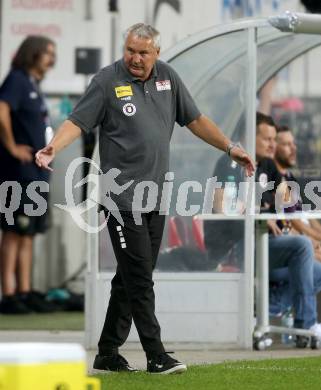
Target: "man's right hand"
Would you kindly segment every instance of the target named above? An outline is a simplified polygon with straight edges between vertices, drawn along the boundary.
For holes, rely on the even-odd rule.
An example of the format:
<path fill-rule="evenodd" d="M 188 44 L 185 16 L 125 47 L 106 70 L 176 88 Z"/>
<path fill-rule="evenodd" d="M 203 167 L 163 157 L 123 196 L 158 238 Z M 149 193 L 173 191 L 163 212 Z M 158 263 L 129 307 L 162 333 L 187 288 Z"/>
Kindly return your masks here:
<path fill-rule="evenodd" d="M 29 163 L 33 161 L 33 150 L 31 146 L 23 144 L 17 144 L 12 148 L 11 152 L 10 150 L 12 156 L 17 159 L 23 163 Z"/>
<path fill-rule="evenodd" d="M 46 169 L 50 171 L 54 171 L 53 170 L 49 165 L 53 160 L 55 156 L 55 151 L 53 146 L 49 145 L 44 148 L 40 150 L 36 153 L 36 157 L 35 160 L 37 165 L 42 168 Z"/>

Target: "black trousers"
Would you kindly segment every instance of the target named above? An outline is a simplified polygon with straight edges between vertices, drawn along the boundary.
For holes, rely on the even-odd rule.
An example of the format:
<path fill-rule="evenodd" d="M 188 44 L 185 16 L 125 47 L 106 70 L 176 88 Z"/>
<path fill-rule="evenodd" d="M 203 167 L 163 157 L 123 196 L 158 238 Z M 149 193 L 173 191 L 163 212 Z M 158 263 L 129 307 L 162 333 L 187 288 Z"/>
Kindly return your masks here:
<path fill-rule="evenodd" d="M 132 213 L 122 211 L 121 215 L 125 226 L 120 225 L 114 217 L 110 215 L 107 224 L 117 262 L 116 273 L 111 283 L 111 294 L 104 325 L 98 345 L 100 355 L 107 355 L 113 352 L 118 352 L 118 348 L 125 342 L 129 334 L 133 318 L 140 340 L 147 357 L 164 352 L 164 347 L 161 341 L 160 327 L 155 315 L 155 297 L 153 287 L 152 272 L 155 267 L 164 228 L 165 217 L 157 212 L 153 212 L 142 214 L 142 224 L 136 226 Z"/>

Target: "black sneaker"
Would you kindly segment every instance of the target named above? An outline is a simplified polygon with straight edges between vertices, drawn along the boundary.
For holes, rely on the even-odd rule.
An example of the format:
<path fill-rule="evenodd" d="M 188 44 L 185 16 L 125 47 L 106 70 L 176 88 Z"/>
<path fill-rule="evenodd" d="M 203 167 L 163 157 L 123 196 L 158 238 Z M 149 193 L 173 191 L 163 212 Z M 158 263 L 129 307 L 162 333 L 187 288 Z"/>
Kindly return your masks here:
<path fill-rule="evenodd" d="M 108 356 L 96 355 L 93 365 L 94 370 L 101 370 L 117 372 L 137 372 L 138 370 L 130 366 L 126 359 L 122 356 L 119 354 L 114 354 L 110 356 Z"/>
<path fill-rule="evenodd" d="M 8 296 L 3 296 L 2 300 L 0 303 L 0 313 L 5 314 L 11 314 L 18 315 L 29 314 L 31 311 L 19 298 L 17 295 L 12 295 Z"/>
<path fill-rule="evenodd" d="M 170 374 L 174 373 L 176 374 L 181 373 L 186 371 L 187 369 L 186 365 L 176 360 L 170 356 L 168 354 L 172 352 L 165 352 L 160 354 L 154 358 L 148 359 L 147 364 L 147 372 L 155 374 Z"/>
<path fill-rule="evenodd" d="M 295 339 L 295 342 L 296 348 L 306 348 L 309 344 L 310 338 L 306 336 L 298 335 L 297 335 Z"/>
<path fill-rule="evenodd" d="M 21 300 L 24 304 L 26 306 L 32 311 L 38 313 L 51 313 L 55 311 L 56 311 L 56 307 L 50 302 L 46 301 L 44 297 L 45 296 L 40 293 L 35 291 L 30 291 L 32 292 L 24 293 L 20 293 L 19 296 Z"/>

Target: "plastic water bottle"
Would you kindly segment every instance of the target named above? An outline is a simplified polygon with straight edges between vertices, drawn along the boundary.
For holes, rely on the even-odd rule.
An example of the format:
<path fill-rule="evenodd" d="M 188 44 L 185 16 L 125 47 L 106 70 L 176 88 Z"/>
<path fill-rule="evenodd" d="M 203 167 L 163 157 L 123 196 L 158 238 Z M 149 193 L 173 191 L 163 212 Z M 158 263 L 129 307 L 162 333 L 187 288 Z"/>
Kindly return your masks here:
<path fill-rule="evenodd" d="M 293 328 L 294 324 L 294 319 L 291 310 L 288 310 L 282 315 L 281 322 L 282 327 Z M 289 344 L 293 343 L 293 335 L 284 333 L 284 334 L 281 335 L 281 340 L 283 344 Z"/>
<path fill-rule="evenodd" d="M 233 215 L 238 214 L 237 209 L 237 187 L 235 181 L 235 176 L 231 175 L 227 177 L 227 181 L 225 185 L 223 200 L 223 212 L 227 215 Z"/>

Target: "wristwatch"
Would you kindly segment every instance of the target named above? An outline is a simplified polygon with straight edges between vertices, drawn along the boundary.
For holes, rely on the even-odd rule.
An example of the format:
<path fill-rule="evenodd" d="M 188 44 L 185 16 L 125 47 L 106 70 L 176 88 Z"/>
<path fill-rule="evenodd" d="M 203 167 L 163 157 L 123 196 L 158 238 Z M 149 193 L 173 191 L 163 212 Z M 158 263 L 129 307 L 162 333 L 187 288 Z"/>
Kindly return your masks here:
<path fill-rule="evenodd" d="M 227 148 L 226 152 L 229 157 L 231 153 L 231 151 L 232 149 L 237 146 L 236 144 L 231 142 L 227 147 Z"/>

